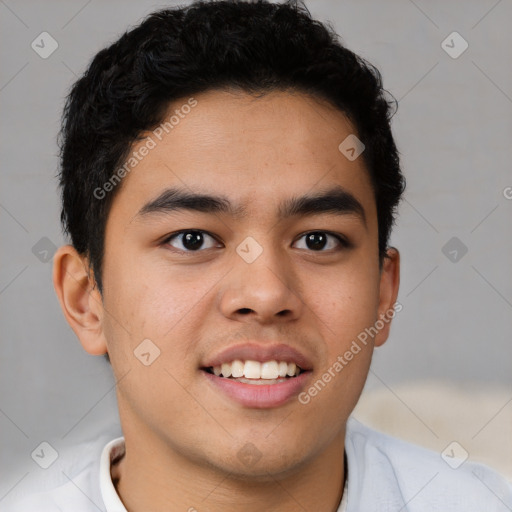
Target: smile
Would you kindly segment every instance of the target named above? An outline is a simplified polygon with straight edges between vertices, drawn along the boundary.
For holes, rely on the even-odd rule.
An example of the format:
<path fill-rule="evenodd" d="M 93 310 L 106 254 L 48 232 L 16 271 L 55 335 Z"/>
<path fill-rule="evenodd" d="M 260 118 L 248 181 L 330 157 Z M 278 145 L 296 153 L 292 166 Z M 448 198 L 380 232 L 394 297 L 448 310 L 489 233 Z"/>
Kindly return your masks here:
<path fill-rule="evenodd" d="M 235 360 L 231 362 L 207 368 L 206 370 L 215 375 L 235 379 L 246 378 L 243 380 L 275 380 L 280 378 L 293 377 L 298 376 L 303 370 L 293 362 L 271 360 L 262 363 L 258 361 L 250 360 L 243 361 L 241 360 Z"/>
<path fill-rule="evenodd" d="M 284 361 L 267 361 L 262 363 L 251 360 L 236 360 L 221 365 L 201 369 L 203 374 L 215 389 L 241 405 L 253 408 L 270 408 L 284 405 L 304 389 L 310 376 L 311 372 L 302 369 L 295 364 Z"/>

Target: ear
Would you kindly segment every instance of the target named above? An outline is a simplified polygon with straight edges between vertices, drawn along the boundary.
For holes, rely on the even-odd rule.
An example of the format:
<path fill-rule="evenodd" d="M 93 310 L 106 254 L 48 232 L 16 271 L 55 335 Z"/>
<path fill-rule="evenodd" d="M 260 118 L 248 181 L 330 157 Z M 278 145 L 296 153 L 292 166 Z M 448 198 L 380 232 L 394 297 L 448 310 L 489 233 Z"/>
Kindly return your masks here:
<path fill-rule="evenodd" d="M 56 252 L 53 259 L 53 284 L 65 317 L 86 351 L 92 355 L 101 355 L 107 353 L 107 345 L 103 330 L 103 302 L 95 281 L 88 271 L 88 260 L 80 255 L 72 245 L 66 245 L 59 248 Z"/>
<path fill-rule="evenodd" d="M 397 249 L 391 247 L 386 250 L 387 256 L 383 260 L 380 281 L 380 300 L 378 308 L 378 318 L 384 325 L 378 332 L 375 337 L 374 344 L 377 347 L 382 345 L 388 339 L 392 319 L 395 315 L 395 312 L 400 310 L 394 307 L 398 295 L 400 276 L 400 255 Z"/>

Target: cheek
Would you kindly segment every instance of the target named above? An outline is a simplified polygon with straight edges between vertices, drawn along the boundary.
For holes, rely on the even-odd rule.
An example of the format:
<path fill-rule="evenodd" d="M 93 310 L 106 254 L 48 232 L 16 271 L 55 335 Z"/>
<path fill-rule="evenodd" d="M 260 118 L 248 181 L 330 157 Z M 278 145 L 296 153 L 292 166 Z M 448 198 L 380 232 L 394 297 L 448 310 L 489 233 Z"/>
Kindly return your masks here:
<path fill-rule="evenodd" d="M 109 313 L 105 318 L 107 327 L 106 332 L 110 351 L 114 351 L 119 362 L 124 361 L 123 366 L 133 366 L 134 352 L 143 340 L 150 339 L 160 351 L 159 363 L 184 374 L 189 365 L 195 365 L 193 358 L 196 341 L 195 332 L 210 298 L 208 294 L 219 277 L 215 275 L 209 276 L 197 269 L 178 267 L 172 270 L 168 264 L 156 263 L 141 267 L 142 258 L 137 262 L 125 257 L 122 266 L 112 267 L 108 277 L 108 292 L 105 296 L 105 308 Z"/>
<path fill-rule="evenodd" d="M 320 293 L 316 287 L 315 315 L 322 321 L 317 322 L 326 345 L 326 350 L 316 374 L 316 378 L 299 398 L 300 402 L 310 409 L 314 417 L 323 416 L 325 429 L 335 431 L 339 418 L 347 418 L 357 403 L 367 377 L 373 351 L 373 340 L 367 333 L 366 329 L 375 323 L 378 304 L 378 289 L 373 278 L 367 278 L 371 273 L 360 272 L 355 269 L 345 272 L 336 279 L 336 285 L 331 278 L 324 288 L 329 293 Z"/>
<path fill-rule="evenodd" d="M 131 329 L 133 336 L 148 335 L 159 337 L 163 334 L 159 328 L 171 329 L 178 319 L 184 316 L 189 305 L 197 293 L 192 286 L 188 286 L 183 272 L 170 272 L 169 267 L 161 264 L 155 264 L 148 258 L 141 254 L 137 257 L 130 257 L 128 249 L 124 254 L 119 254 L 119 265 L 110 264 L 109 281 L 110 295 L 113 299 L 111 305 Z"/>
<path fill-rule="evenodd" d="M 134 272 L 129 271 L 128 266 L 111 271 L 109 283 L 109 294 L 105 296 L 105 309 L 109 311 L 105 319 L 106 332 L 112 364 L 117 380 L 122 379 L 119 389 L 122 404 L 141 412 L 156 424 L 161 410 L 180 411 L 190 398 L 184 390 L 194 378 L 196 341 L 192 334 L 197 323 L 201 300 L 211 286 L 205 283 L 203 287 L 189 286 L 181 271 L 181 276 L 162 272 L 139 268 Z M 187 412 L 191 415 L 200 413 L 195 410 Z"/>
<path fill-rule="evenodd" d="M 307 301 L 314 311 L 315 315 L 323 321 L 319 324 L 324 327 L 325 340 L 330 340 L 328 344 L 332 350 L 339 351 L 367 327 L 376 321 L 379 301 L 379 288 L 378 277 L 371 266 L 362 265 L 360 261 L 324 275 L 308 279 Z"/>

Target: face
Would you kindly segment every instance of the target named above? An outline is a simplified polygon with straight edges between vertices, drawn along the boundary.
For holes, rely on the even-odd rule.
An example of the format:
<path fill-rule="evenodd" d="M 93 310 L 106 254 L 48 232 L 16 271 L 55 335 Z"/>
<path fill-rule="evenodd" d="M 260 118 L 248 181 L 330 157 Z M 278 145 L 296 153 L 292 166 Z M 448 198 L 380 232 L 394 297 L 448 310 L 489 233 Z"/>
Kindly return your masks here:
<path fill-rule="evenodd" d="M 389 323 L 347 360 L 344 356 L 361 334 L 393 306 L 398 289 L 397 253 L 379 270 L 377 214 L 373 190 L 362 157 L 349 161 L 337 147 L 356 130 L 341 112 L 302 93 L 273 92 L 259 98 L 222 91 L 212 91 L 194 96 L 196 102 L 171 129 L 148 132 L 132 149 L 143 156 L 122 181 L 107 220 L 103 274 L 104 293 L 89 300 L 98 325 L 86 333 L 71 322 L 87 351 L 98 354 L 108 350 L 116 380 L 121 422 L 126 436 L 149 439 L 188 460 L 242 475 L 278 474 L 293 471 L 326 449 L 344 435 L 345 423 L 360 395 L 367 375 L 374 346 L 386 341 Z M 258 367 L 243 361 L 276 362 L 265 365 L 264 375 L 275 378 L 277 371 L 295 367 L 280 363 L 296 363 L 303 370 L 299 376 L 273 379 L 262 385 L 237 382 L 209 368 L 240 359 L 250 378 L 259 378 Z M 222 199 L 177 202 L 179 193 Z M 246 451 L 256 452 L 264 464 L 247 464 Z M 226 373 L 240 367 L 240 363 L 222 366 Z M 187 103 L 187 98 L 173 105 L 170 113 Z"/>

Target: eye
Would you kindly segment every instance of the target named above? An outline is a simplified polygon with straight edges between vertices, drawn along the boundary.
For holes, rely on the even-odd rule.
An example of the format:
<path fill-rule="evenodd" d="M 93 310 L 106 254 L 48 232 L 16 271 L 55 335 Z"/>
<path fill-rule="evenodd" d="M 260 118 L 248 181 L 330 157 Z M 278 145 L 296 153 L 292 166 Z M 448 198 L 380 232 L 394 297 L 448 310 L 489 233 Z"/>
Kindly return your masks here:
<path fill-rule="evenodd" d="M 330 247 L 327 247 L 327 249 L 336 249 L 336 245 L 342 248 L 348 248 L 350 245 L 342 236 L 327 232 L 321 231 L 314 231 L 302 235 L 300 239 L 305 238 L 306 248 L 318 252 L 328 252 L 322 250 L 329 244 L 329 237 L 335 240 L 333 248 L 333 242 L 331 242 Z"/>
<path fill-rule="evenodd" d="M 205 242 L 205 238 L 216 241 L 211 235 L 204 231 L 200 230 L 185 230 L 178 232 L 171 235 L 162 242 L 163 245 L 168 244 L 177 249 L 186 252 L 197 252 L 202 247 Z M 181 246 L 182 247 L 177 247 L 170 242 L 176 238 Z M 203 249 L 208 249 L 214 247 L 214 245 L 210 245 L 207 247 L 203 247 Z"/>
<path fill-rule="evenodd" d="M 203 249 L 210 249 L 215 247 L 216 239 L 211 235 L 205 231 L 199 230 L 182 230 L 171 235 L 164 240 L 161 244 L 168 245 L 182 252 L 199 252 Z M 306 247 L 298 247 L 320 252 L 326 252 L 337 249 L 350 247 L 349 242 L 339 235 L 323 231 L 314 231 L 303 234 L 300 239 L 305 239 Z M 205 246 L 205 242 L 209 239 L 210 243 Z M 178 246 L 171 242 L 177 240 Z"/>

